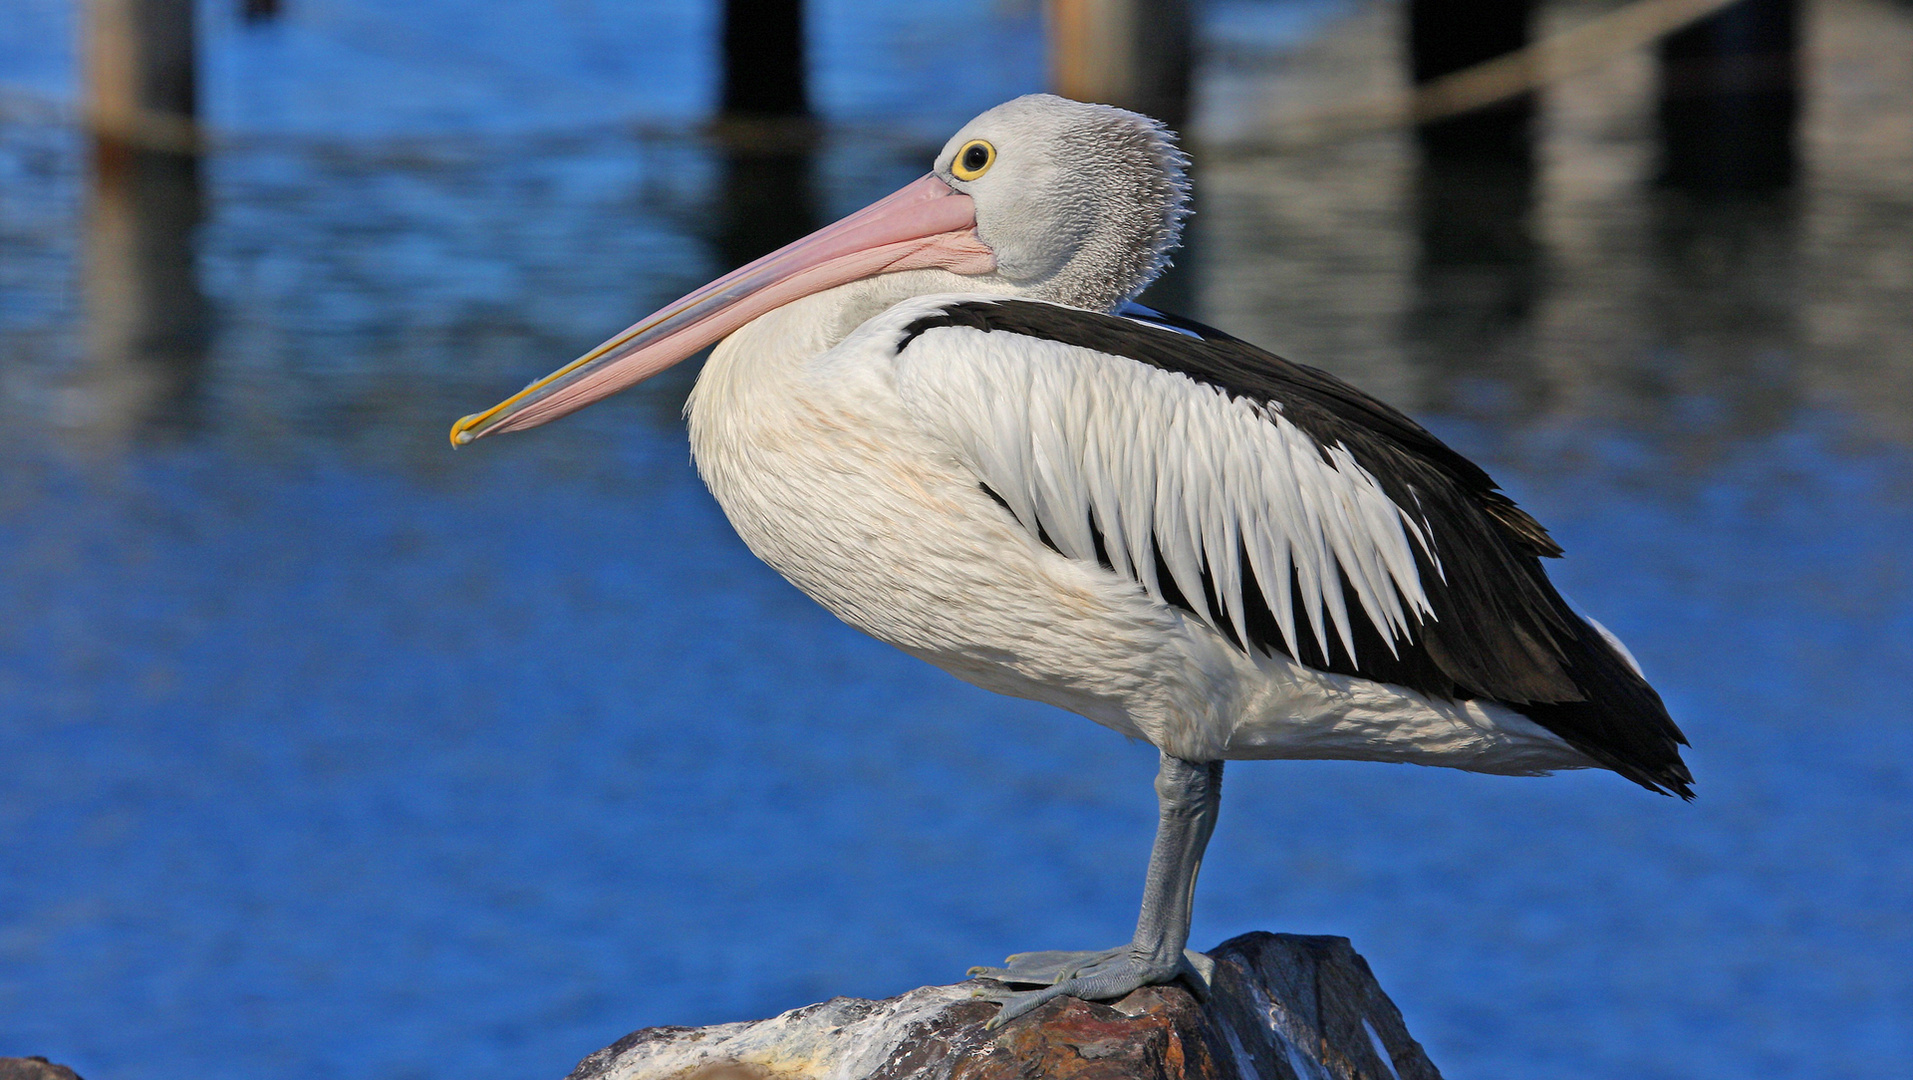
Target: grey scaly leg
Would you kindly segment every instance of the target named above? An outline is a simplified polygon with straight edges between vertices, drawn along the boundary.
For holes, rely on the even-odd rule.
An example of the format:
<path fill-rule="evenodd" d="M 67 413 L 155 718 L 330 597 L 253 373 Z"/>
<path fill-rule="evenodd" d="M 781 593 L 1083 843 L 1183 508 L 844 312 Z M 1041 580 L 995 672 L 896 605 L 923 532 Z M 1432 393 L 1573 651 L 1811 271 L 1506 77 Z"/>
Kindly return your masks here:
<path fill-rule="evenodd" d="M 1202 857 L 1213 830 L 1219 805 L 1223 762 L 1195 763 L 1164 754 L 1155 784 L 1160 806 L 1160 820 L 1150 859 L 1141 911 L 1133 941 L 1127 946 L 1096 952 L 1036 952 L 1010 956 L 1004 968 L 972 968 L 970 974 L 1009 983 L 1045 985 L 1043 989 L 1006 995 L 1001 1010 L 987 1025 L 996 1028 L 1057 996 L 1071 996 L 1089 1000 L 1114 1000 L 1140 987 L 1184 978 L 1199 995 L 1205 995 L 1214 964 L 1207 956 L 1186 950 L 1195 884 Z"/>

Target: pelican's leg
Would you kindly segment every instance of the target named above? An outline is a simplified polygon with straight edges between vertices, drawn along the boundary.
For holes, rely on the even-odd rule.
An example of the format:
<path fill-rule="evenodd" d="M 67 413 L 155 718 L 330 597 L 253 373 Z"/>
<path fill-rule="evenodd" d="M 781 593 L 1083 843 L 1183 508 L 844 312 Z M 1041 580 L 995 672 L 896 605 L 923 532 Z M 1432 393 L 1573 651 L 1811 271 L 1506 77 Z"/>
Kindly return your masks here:
<path fill-rule="evenodd" d="M 988 1025 L 995 1028 L 1053 998 L 1067 995 L 1089 1000 L 1115 1000 L 1144 985 L 1167 983 L 1181 976 L 1200 996 L 1205 996 L 1214 965 L 1207 956 L 1186 950 L 1195 884 L 1203 853 L 1214 827 L 1220 797 L 1223 762 L 1195 763 L 1164 754 L 1155 784 L 1160 806 L 1160 820 L 1150 859 L 1140 917 L 1130 945 L 1100 952 L 1036 952 L 1009 957 L 1004 968 L 973 968 L 970 974 L 1009 983 L 1044 985 L 1043 989 L 1006 995 L 1001 1011 Z"/>

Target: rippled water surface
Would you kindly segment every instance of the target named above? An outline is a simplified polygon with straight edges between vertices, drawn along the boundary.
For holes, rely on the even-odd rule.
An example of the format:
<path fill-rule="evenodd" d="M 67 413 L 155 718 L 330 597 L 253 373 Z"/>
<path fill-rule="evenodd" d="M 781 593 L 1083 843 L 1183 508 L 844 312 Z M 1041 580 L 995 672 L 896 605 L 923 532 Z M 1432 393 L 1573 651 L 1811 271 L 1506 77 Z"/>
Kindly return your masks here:
<path fill-rule="evenodd" d="M 691 471 L 678 410 L 694 372 L 677 373 L 549 428 L 453 454 L 444 429 L 692 285 L 917 176 L 946 131 L 997 99 L 1041 86 L 1040 20 L 1033 3 L 814 4 L 819 130 L 766 148 L 703 134 L 710 70 L 707 5 L 289 2 L 283 19 L 247 29 L 208 9 L 208 113 L 222 135 L 200 172 L 201 221 L 171 187 L 134 208 L 173 252 L 138 256 L 72 132 L 16 112 L 0 126 L 0 1054 L 49 1054 L 92 1078 L 551 1077 L 634 1027 L 753 1018 L 837 994 L 886 996 L 1024 948 L 1110 945 L 1130 932 L 1153 820 L 1153 753 L 1072 716 L 979 692 L 843 627 L 747 554 Z M 1699 802 L 1655 798 L 1606 773 L 1523 781 L 1373 764 L 1235 765 L 1196 910 L 1198 946 L 1255 928 L 1349 935 L 1453 1077 L 1894 1077 L 1913 1051 L 1913 366 L 1913 16 L 1903 4 L 1829 0 L 1812 7 L 1805 170 L 1788 191 L 1722 198 L 1655 187 L 1647 61 L 1628 57 L 1549 91 L 1532 181 L 1464 189 L 1388 133 L 1260 154 L 1230 149 L 1262 116 L 1392 72 L 1395 8 L 1238 2 L 1208 14 L 1195 234 L 1161 301 L 1347 377 L 1405 407 L 1489 468 L 1569 549 L 1556 580 L 1627 640 L 1692 738 Z M 0 45 L 8 86 L 59 99 L 72 79 L 65 4 L 21 0 Z M 158 339 L 114 314 L 137 292 L 156 297 Z"/>

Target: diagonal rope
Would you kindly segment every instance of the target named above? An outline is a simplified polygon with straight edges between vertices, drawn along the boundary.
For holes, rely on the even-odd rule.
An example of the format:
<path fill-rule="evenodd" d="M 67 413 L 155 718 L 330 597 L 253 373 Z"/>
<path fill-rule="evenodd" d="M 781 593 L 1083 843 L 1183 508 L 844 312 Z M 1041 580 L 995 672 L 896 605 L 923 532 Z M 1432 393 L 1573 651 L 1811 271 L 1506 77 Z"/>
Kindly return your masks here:
<path fill-rule="evenodd" d="M 1636 0 L 1630 4 L 1516 50 L 1413 87 L 1383 92 L 1347 103 L 1270 117 L 1264 134 L 1245 139 L 1232 139 L 1218 148 L 1233 156 L 1294 149 L 1448 118 L 1505 101 L 1591 69 L 1721 11 L 1741 0 Z"/>

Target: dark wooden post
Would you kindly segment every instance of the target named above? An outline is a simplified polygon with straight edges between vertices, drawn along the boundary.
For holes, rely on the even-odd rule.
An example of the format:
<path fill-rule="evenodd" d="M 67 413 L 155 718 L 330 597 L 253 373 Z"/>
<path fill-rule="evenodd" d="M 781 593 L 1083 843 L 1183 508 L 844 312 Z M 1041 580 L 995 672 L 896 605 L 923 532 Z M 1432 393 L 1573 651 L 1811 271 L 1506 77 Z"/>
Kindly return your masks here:
<path fill-rule="evenodd" d="M 1417 86 L 1527 46 L 1534 0 L 1411 0 L 1408 6 L 1411 77 Z M 1506 161 L 1526 160 L 1530 153 L 1530 129 L 1535 108 L 1534 94 L 1526 93 L 1473 111 L 1420 125 L 1417 138 L 1426 153 L 1492 157 Z"/>
<path fill-rule="evenodd" d="M 86 11 L 86 78 L 89 119 L 97 133 L 110 142 L 151 144 L 152 129 L 189 123 L 196 112 L 195 29 L 193 0 L 88 0 Z"/>
<path fill-rule="evenodd" d="M 129 429 L 166 416 L 191 395 L 204 351 L 205 306 L 197 281 L 194 239 L 203 211 L 199 150 L 193 119 L 195 103 L 193 0 L 89 0 L 87 11 L 86 78 L 89 114 L 94 126 L 92 183 L 89 191 L 85 260 L 88 363 L 83 377 L 94 403 L 98 427 Z"/>
<path fill-rule="evenodd" d="M 1744 0 L 1667 37 L 1661 44 L 1659 117 L 1662 140 L 1661 180 L 1671 186 L 1704 189 L 1770 189 L 1790 184 L 1797 167 L 1795 128 L 1799 105 L 1797 84 L 1798 0 Z"/>
<path fill-rule="evenodd" d="M 804 18 L 802 0 L 725 0 L 722 35 L 723 61 L 722 112 L 729 117 L 801 117 L 810 113 L 806 82 Z"/>
<path fill-rule="evenodd" d="M 1191 58 L 1190 10 L 1188 0 L 1048 0 L 1051 85 L 1055 93 L 1078 100 L 1111 104 L 1152 116 L 1178 128 L 1189 118 Z"/>
<path fill-rule="evenodd" d="M 724 68 L 721 117 L 712 130 L 718 144 L 722 172 L 711 222 L 716 259 L 723 271 L 742 265 L 817 228 L 812 176 L 817 131 L 808 114 L 803 0 L 725 0 L 722 37 Z"/>
<path fill-rule="evenodd" d="M 1440 397 L 1485 378 L 1508 377 L 1508 361 L 1526 326 L 1536 294 L 1538 254 L 1529 229 L 1535 174 L 1532 130 L 1536 95 L 1525 93 L 1484 107 L 1420 124 L 1415 131 L 1421 155 L 1414 190 L 1419 247 L 1408 337 L 1436 405 L 1452 406 Z M 1527 46 L 1533 0 L 1409 0 L 1409 37 L 1412 80 L 1419 86 Z"/>
<path fill-rule="evenodd" d="M 1192 58 L 1190 0 L 1047 0 L 1047 26 L 1051 91 L 1072 99 L 1113 105 L 1148 115 L 1180 131 L 1189 120 Z M 1194 272 L 1196 221 L 1185 225 L 1182 245 L 1170 270 L 1147 291 L 1143 301 L 1174 312 L 1191 313 L 1197 309 L 1197 291 Z"/>

